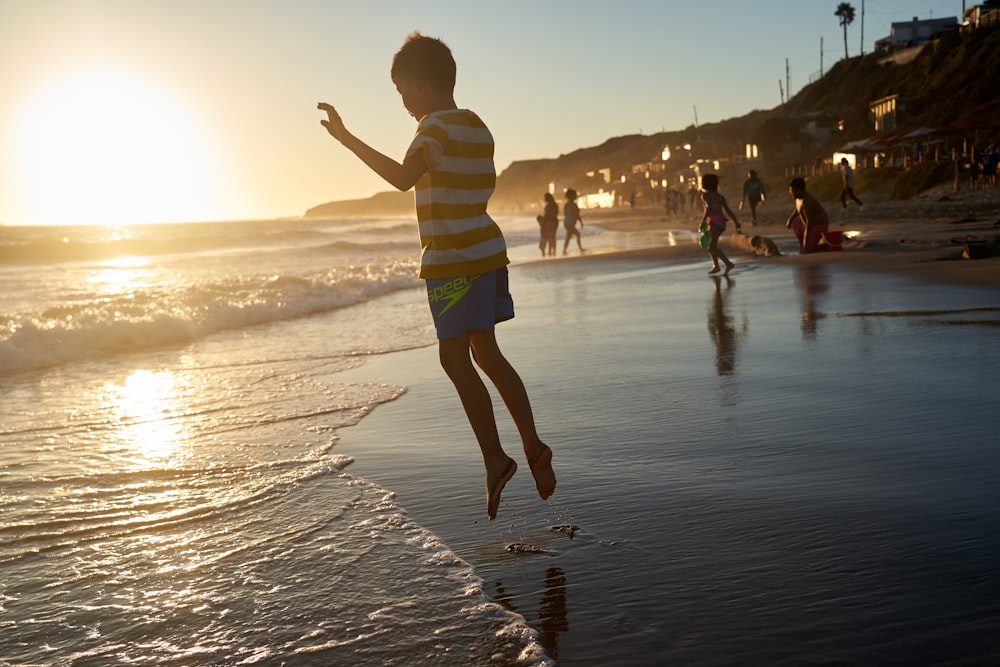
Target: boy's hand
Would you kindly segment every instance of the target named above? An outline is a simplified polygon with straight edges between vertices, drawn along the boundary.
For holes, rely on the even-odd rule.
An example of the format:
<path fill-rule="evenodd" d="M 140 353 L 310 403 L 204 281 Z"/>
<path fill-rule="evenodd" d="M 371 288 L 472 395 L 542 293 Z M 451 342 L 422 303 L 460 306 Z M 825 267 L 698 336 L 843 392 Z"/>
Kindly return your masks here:
<path fill-rule="evenodd" d="M 346 129 L 342 120 L 333 106 L 324 102 L 322 102 L 317 105 L 318 110 L 324 111 L 328 114 L 328 118 L 320 123 L 325 127 L 331 136 L 341 142 L 346 134 Z"/>

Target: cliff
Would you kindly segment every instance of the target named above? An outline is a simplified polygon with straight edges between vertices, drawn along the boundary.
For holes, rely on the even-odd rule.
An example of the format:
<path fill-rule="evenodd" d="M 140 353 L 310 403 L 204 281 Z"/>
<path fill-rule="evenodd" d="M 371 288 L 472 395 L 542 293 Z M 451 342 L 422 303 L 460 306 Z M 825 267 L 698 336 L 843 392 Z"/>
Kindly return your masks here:
<path fill-rule="evenodd" d="M 614 188 L 623 175 L 630 177 L 632 166 L 659 160 L 663 146 L 694 145 L 694 151 L 685 158 L 740 159 L 746 143 L 758 144 L 761 161 L 770 173 L 779 173 L 788 165 L 812 164 L 846 143 L 874 136 L 869 114 L 871 101 L 897 94 L 899 103 L 896 126 L 889 134 L 903 134 L 925 127 L 949 127 L 984 146 L 1000 143 L 1000 100 L 995 83 L 1000 77 L 1000 26 L 995 25 L 968 32 L 949 32 L 926 44 L 915 58 L 897 65 L 880 53 L 840 60 L 820 79 L 804 87 L 786 103 L 769 110 L 755 110 L 743 116 L 716 123 L 649 135 L 631 135 L 612 138 L 597 146 L 577 150 L 556 158 L 516 161 L 499 174 L 490 210 L 506 214 L 534 209 L 551 182 L 585 192 Z M 412 194 L 385 192 L 367 199 L 328 203 L 308 210 L 306 216 L 408 215 L 412 210 Z M 821 118 L 841 128 L 820 139 L 803 131 L 803 118 Z M 608 184 L 598 170 L 610 175 Z"/>

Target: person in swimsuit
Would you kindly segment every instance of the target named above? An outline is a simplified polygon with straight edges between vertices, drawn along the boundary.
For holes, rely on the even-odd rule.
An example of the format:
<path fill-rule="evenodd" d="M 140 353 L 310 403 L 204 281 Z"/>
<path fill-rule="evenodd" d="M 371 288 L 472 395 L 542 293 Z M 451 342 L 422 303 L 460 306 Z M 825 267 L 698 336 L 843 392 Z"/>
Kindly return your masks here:
<path fill-rule="evenodd" d="M 718 191 L 719 178 L 717 174 L 706 174 L 702 179 L 702 198 L 705 211 L 699 227 L 703 228 L 707 223 L 711 236 L 711 241 L 707 249 L 712 261 L 712 267 L 709 273 L 714 274 L 720 271 L 719 260 L 723 262 L 726 267 L 725 273 L 729 273 L 734 265 L 718 245 L 719 238 L 726 228 L 727 224 L 727 217 L 735 223 L 737 231 L 741 232 L 741 225 L 737 218 L 728 205 L 727 201 Z"/>

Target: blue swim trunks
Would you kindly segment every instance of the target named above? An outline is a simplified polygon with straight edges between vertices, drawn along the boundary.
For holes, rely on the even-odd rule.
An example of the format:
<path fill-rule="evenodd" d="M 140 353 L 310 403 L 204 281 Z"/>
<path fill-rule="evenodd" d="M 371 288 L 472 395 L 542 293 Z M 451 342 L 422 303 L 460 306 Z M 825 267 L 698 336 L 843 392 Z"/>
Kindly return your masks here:
<path fill-rule="evenodd" d="M 509 291 L 507 266 L 478 276 L 426 280 L 429 304 L 439 339 L 447 339 L 477 330 L 493 330 L 496 323 L 514 318 L 513 301 Z"/>

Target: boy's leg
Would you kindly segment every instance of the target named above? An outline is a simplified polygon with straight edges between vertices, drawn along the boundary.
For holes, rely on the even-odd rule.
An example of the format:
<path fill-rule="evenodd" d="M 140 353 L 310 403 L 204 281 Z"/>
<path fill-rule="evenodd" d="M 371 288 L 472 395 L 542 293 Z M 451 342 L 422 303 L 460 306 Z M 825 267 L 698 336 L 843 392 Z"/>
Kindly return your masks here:
<path fill-rule="evenodd" d="M 480 447 L 486 468 L 487 500 L 488 515 L 491 520 L 495 518 L 503 488 L 516 471 L 516 462 L 507 455 L 502 448 L 496 426 L 491 399 L 488 391 L 473 364 L 470 355 L 470 333 L 439 340 L 439 358 L 443 368 L 455 387 Z"/>
<path fill-rule="evenodd" d="M 518 373 L 500 351 L 493 330 L 471 331 L 470 341 L 474 359 L 495 385 L 510 413 L 520 434 L 526 459 L 531 469 L 540 498 L 547 499 L 555 491 L 556 479 L 551 464 L 552 453 L 550 448 L 541 441 L 537 433 L 531 405 L 524 385 Z"/>

